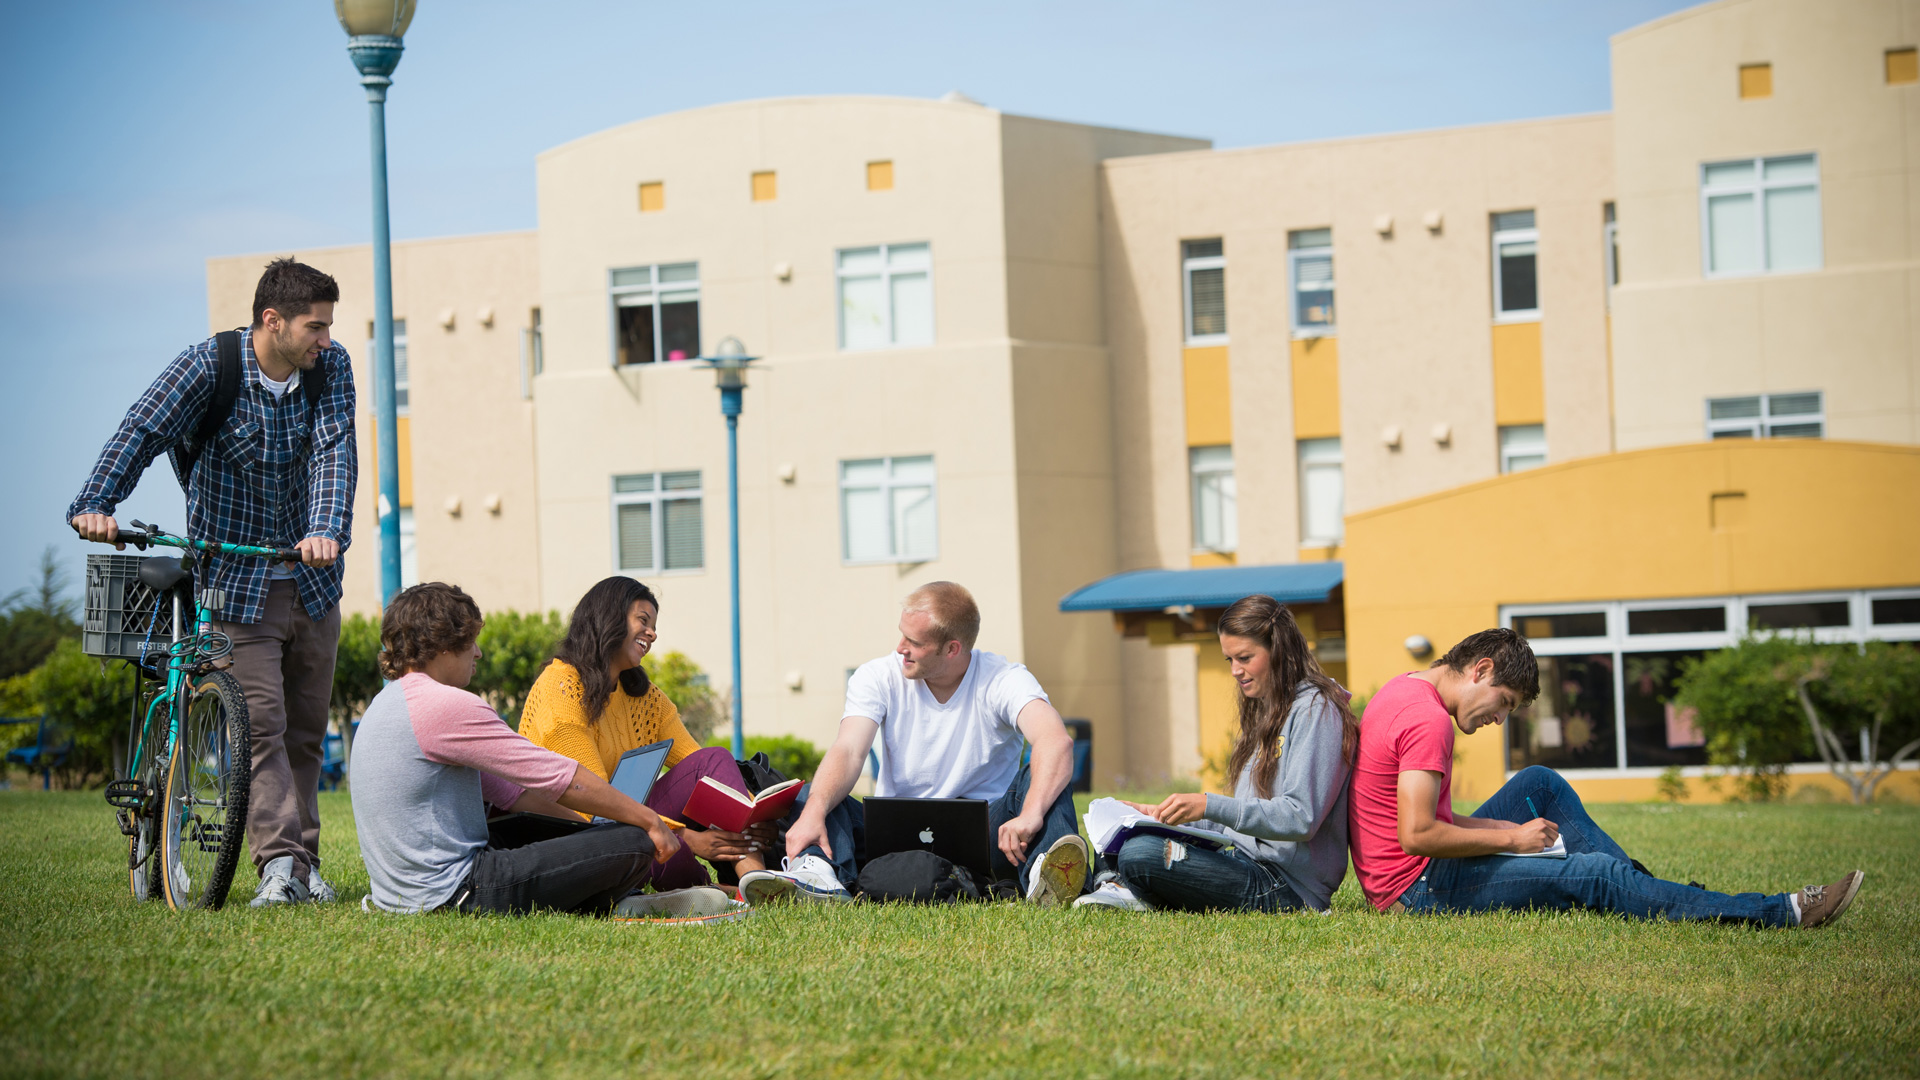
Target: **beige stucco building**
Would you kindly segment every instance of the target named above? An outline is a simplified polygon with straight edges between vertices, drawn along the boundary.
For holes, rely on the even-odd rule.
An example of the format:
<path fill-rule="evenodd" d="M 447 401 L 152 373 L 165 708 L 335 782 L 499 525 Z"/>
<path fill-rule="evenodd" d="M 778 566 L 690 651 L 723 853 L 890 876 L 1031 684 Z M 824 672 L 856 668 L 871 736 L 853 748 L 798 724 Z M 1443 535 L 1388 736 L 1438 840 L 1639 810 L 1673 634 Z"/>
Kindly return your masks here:
<path fill-rule="evenodd" d="M 969 101 L 826 97 L 737 103 L 641 120 L 549 150 L 537 159 L 540 228 L 533 232 L 395 244 L 395 312 L 408 326 L 401 488 L 419 578 L 459 581 L 486 606 L 562 610 L 607 573 L 637 574 L 662 596 L 662 647 L 687 651 L 724 686 L 729 671 L 725 430 L 705 356 L 731 335 L 757 353 L 739 432 L 744 701 L 748 731 L 831 738 L 847 670 L 891 647 L 899 597 L 936 577 L 969 584 L 986 613 L 981 645 L 1030 665 L 1066 715 L 1093 721 L 1096 783 L 1199 774 L 1230 737 L 1234 699 L 1209 628 L 1235 582 L 1307 583 L 1291 597 L 1326 666 L 1362 693 L 1421 660 L 1399 646 L 1435 608 L 1368 601 L 1351 611 L 1337 561 L 1348 556 L 1346 520 L 1429 521 L 1390 510 L 1544 465 L 1731 436 L 1920 443 L 1914 158 L 1920 2 L 1721 0 L 1617 36 L 1612 113 L 1221 152 L 1202 140 L 1014 117 Z M 364 364 L 371 258 L 362 247 L 299 253 L 342 279 L 339 334 Z M 1515 485 L 1512 511 L 1454 525 L 1539 536 L 1527 549 L 1550 559 L 1563 521 L 1544 484 Z M 377 607 L 372 424 L 367 419 L 349 606 Z M 260 256 L 212 260 L 208 285 L 214 326 L 243 322 Z M 1497 579 L 1446 611 L 1503 613 L 1546 596 L 1509 594 Z M 1149 592 L 1075 593 L 1120 571 L 1178 570 Z M 1853 590 L 1920 586 L 1920 570 L 1878 565 Z M 1592 778 L 1637 777 L 1625 751 Z M 1678 596 L 1717 590 L 1659 579 Z M 1496 746 L 1478 776 L 1509 766 Z"/>

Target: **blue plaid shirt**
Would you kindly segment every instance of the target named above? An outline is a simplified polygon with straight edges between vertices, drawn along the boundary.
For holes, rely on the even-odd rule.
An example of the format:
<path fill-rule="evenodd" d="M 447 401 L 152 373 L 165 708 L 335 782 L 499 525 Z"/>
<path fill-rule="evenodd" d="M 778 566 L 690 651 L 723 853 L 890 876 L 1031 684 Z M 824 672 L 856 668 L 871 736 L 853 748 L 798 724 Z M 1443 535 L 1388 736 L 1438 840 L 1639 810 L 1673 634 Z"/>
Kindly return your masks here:
<path fill-rule="evenodd" d="M 104 449 L 68 513 L 68 519 L 83 513 L 112 514 L 156 457 L 167 451 L 187 499 L 187 536 L 224 542 L 287 548 L 308 537 L 331 538 L 344 550 L 351 544 L 352 505 L 358 469 L 354 419 L 356 398 L 348 354 L 337 342 L 321 353 L 316 366 L 326 368 L 326 390 L 316 410 L 309 407 L 305 391 L 296 385 L 278 399 L 262 384 L 249 329 L 241 331 L 242 383 L 230 417 L 200 455 L 191 478 L 184 474 L 182 456 L 212 398 L 219 367 L 217 342 L 212 337 L 177 356 L 133 405 Z M 252 623 L 260 621 L 271 568 L 265 559 L 231 557 L 214 560 L 211 578 L 199 584 L 226 590 L 222 621 Z M 317 620 L 339 601 L 345 558 L 324 569 L 301 565 L 293 571 L 303 606 Z"/>

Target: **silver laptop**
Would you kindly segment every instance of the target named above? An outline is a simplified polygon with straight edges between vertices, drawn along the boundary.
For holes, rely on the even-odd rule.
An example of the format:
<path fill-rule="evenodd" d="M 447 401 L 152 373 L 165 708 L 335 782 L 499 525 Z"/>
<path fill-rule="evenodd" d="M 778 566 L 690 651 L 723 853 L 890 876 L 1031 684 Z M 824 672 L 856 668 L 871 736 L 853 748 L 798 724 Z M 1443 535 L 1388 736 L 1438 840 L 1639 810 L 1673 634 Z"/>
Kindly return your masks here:
<path fill-rule="evenodd" d="M 665 758 L 673 745 L 673 740 L 665 740 L 640 747 L 623 754 L 610 780 L 611 786 L 643 805 L 659 775 Z M 606 823 L 612 819 L 594 817 L 594 824 Z"/>

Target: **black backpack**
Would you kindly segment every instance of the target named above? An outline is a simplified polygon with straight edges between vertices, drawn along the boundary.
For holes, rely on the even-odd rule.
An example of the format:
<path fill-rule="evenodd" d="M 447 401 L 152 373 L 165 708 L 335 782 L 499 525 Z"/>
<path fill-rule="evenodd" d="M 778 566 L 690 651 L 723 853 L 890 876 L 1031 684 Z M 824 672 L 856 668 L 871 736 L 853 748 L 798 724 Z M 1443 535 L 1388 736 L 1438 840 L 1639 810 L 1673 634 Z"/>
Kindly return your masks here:
<path fill-rule="evenodd" d="M 231 415 L 243 380 L 239 329 L 216 333 L 219 367 L 213 394 L 190 442 L 181 447 L 176 462 L 181 483 L 188 483 L 199 458 Z M 316 413 L 326 389 L 326 370 L 323 364 L 316 364 L 313 369 L 302 373 L 301 383 L 310 412 Z"/>
<path fill-rule="evenodd" d="M 877 901 L 899 901 L 921 903 L 951 903 L 962 899 L 977 900 L 982 898 L 982 892 L 969 870 L 931 852 L 911 850 L 887 854 L 871 861 L 860 872 L 857 884 L 860 897 Z"/>

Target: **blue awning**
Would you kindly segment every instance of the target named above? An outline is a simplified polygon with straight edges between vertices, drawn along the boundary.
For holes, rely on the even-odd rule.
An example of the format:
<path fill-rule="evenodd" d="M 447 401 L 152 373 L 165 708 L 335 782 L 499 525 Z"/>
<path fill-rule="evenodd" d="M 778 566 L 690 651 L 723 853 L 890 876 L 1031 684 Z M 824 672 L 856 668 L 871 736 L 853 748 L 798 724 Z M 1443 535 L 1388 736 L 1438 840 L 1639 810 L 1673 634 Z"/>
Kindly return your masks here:
<path fill-rule="evenodd" d="M 1324 602 L 1343 581 L 1343 562 L 1336 561 L 1255 566 L 1236 566 L 1195 569 L 1153 569 L 1124 572 L 1101 580 L 1070 593 L 1060 601 L 1060 611 L 1159 611 L 1172 607 L 1223 608 L 1246 596 L 1264 593 L 1283 603 Z"/>

